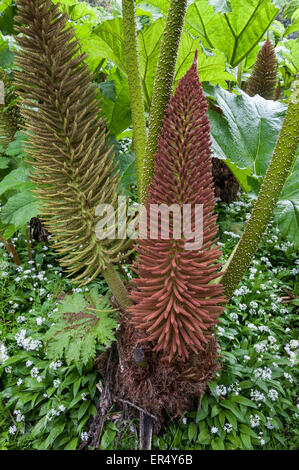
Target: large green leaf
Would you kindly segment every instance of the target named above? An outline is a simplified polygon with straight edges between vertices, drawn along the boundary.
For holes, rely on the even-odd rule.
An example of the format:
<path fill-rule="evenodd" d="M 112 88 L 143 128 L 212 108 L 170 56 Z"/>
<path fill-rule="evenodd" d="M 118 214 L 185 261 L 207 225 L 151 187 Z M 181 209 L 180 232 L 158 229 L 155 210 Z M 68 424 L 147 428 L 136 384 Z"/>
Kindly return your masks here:
<path fill-rule="evenodd" d="M 8 6 L 10 6 L 13 0 L 2 0 L 0 6 L 0 12 L 4 11 Z"/>
<path fill-rule="evenodd" d="M 299 30 L 299 5 L 298 7 L 294 12 L 292 16 L 292 24 L 288 26 L 288 27 L 285 32 L 285 36 L 286 36 L 294 32 L 298 32 Z"/>
<path fill-rule="evenodd" d="M 110 134 L 117 136 L 130 126 L 131 122 L 131 115 L 128 82 L 125 76 L 118 71 L 117 71 L 110 74 L 107 79 L 114 82 L 114 91 L 113 100 L 103 95 L 101 97 L 101 103 L 102 113 L 105 117 Z"/>
<path fill-rule="evenodd" d="M 205 45 L 223 52 L 226 56 L 229 63 L 234 67 L 240 63 L 257 45 L 276 16 L 279 9 L 274 6 L 270 0 L 233 0 L 226 2 L 203 0 L 196 0 L 189 6 L 186 16 L 186 23 L 194 34 L 200 37 Z M 232 11 L 228 11 L 228 4 L 230 4 Z"/>
<path fill-rule="evenodd" d="M 264 99 L 258 95 L 254 97 L 249 97 L 243 90 L 238 90 L 239 94 L 237 95 L 224 90 L 217 86 L 214 93 L 217 100 L 218 106 L 222 109 L 222 115 L 210 109 L 209 116 L 211 125 L 212 141 L 212 147 L 214 155 L 221 159 L 226 160 L 249 173 L 254 176 L 264 176 L 273 152 L 282 123 L 286 107 L 282 103 Z M 232 166 L 232 170 L 245 190 L 248 190 L 248 186 L 240 178 L 241 172 L 235 173 Z"/>
<path fill-rule="evenodd" d="M 14 25 L 14 16 L 16 13 L 16 5 L 11 5 L 7 6 L 7 2 L 3 2 L 7 8 L 3 9 L 1 8 L 0 13 L 0 30 L 4 35 L 8 35 L 15 34 Z"/>
<path fill-rule="evenodd" d="M 10 173 L 6 175 L 0 183 L 0 196 L 7 191 L 12 190 L 17 190 L 26 187 L 26 188 L 30 188 L 34 186 L 32 182 L 29 180 L 28 175 L 29 171 L 28 168 L 22 167 L 20 167 L 16 169 L 11 171 Z"/>
<path fill-rule="evenodd" d="M 230 73 L 226 71 L 226 59 L 224 54 L 215 50 L 208 51 L 202 47 L 198 40 L 194 40 L 187 32 L 183 32 L 179 50 L 178 53 L 175 78 L 175 87 L 180 78 L 185 75 L 186 72 L 192 64 L 194 57 L 195 51 L 198 50 L 198 71 L 201 82 L 209 82 L 213 84 L 220 84 L 226 87 L 225 80 L 236 81 L 235 77 Z"/>
<path fill-rule="evenodd" d="M 141 7 L 144 4 L 149 4 L 153 6 L 159 10 L 165 16 L 166 16 L 168 11 L 169 5 L 169 0 L 137 0 L 136 3 L 137 5 Z"/>
<path fill-rule="evenodd" d="M 223 14 L 223 13 L 227 13 L 232 11 L 231 2 L 228 0 L 209 0 L 209 4 L 213 6 L 215 14 L 219 12 Z"/>
<path fill-rule="evenodd" d="M 81 25 L 76 28 L 76 32 L 81 41 L 82 48 L 88 55 L 87 62 L 93 72 L 98 66 L 102 59 L 107 59 L 114 63 L 120 69 L 122 73 L 126 75 L 126 69 L 124 53 L 122 19 L 118 17 L 111 20 L 106 20 L 96 27 L 90 32 L 90 25 Z"/>
<path fill-rule="evenodd" d="M 14 59 L 14 55 L 13 52 L 10 51 L 9 48 L 6 48 L 0 51 L 0 66 L 1 68 L 5 68 L 10 67 Z"/>
<path fill-rule="evenodd" d="M 51 327 L 47 332 L 44 338 L 47 343 L 47 354 L 51 359 L 55 359 L 65 356 L 67 364 L 74 362 L 86 364 L 90 358 L 95 356 L 96 350 L 96 344 L 100 343 L 106 346 L 110 344 L 114 337 L 113 330 L 117 327 L 117 322 L 112 316 L 113 311 L 110 307 L 107 299 L 99 295 L 98 291 L 94 288 L 88 294 L 74 293 L 71 295 L 66 295 L 62 301 L 58 304 L 57 312 L 52 316 L 53 323 Z"/>
<path fill-rule="evenodd" d="M 32 218 L 37 216 L 39 212 L 38 209 L 38 202 L 36 198 L 32 192 L 28 191 L 22 191 L 11 197 L 8 201 L 3 207 L 1 213 L 1 222 L 8 224 L 12 224 L 18 229 L 24 227 L 30 220 Z"/>
<path fill-rule="evenodd" d="M 148 109 L 150 108 L 151 99 L 152 97 L 153 87 L 157 64 L 165 22 L 164 18 L 160 18 L 149 26 L 144 28 L 139 32 L 138 37 L 140 60 L 140 68 L 142 81 L 146 104 Z"/>
<path fill-rule="evenodd" d="M 214 155 L 223 160 L 231 170 L 244 190 L 253 192 L 256 196 L 271 159 L 282 123 L 286 106 L 278 102 L 263 99 L 258 95 L 250 97 L 240 90 L 238 95 L 223 90 L 216 86 L 211 93 L 216 99 L 223 113 L 222 115 L 212 110 L 209 111 L 212 137 L 212 148 Z M 299 157 L 296 162 L 286 182 L 274 213 L 274 217 L 279 226 L 281 233 L 299 249 Z"/>
<path fill-rule="evenodd" d="M 193 61 L 195 50 L 198 49 L 198 70 L 201 81 L 208 81 L 214 84 L 220 84 L 225 85 L 225 80 L 235 81 L 235 77 L 226 70 L 226 59 L 223 53 L 216 51 L 207 51 L 201 46 L 199 41 L 195 39 L 186 31 L 184 31 L 181 38 L 177 61 L 174 88 L 175 88 L 179 80 L 186 72 L 190 67 Z M 165 24 L 164 18 L 160 18 L 154 23 L 140 31 L 138 35 L 139 43 L 141 74 L 144 92 L 148 110 L 151 102 L 155 75 L 163 32 Z"/>

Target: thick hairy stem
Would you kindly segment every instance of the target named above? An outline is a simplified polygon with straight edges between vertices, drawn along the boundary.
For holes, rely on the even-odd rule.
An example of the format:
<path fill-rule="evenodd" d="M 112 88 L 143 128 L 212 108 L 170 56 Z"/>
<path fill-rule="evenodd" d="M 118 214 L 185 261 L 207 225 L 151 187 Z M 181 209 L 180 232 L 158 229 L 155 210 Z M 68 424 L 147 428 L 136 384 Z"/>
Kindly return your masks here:
<path fill-rule="evenodd" d="M 142 187 L 141 192 L 141 203 L 144 203 L 147 195 L 147 187 L 153 175 L 154 169 L 154 157 L 165 111 L 171 95 L 175 72 L 177 55 L 186 12 L 187 0 L 171 0 L 168 13 L 160 50 L 155 80 L 149 120 L 149 127 L 143 171 Z"/>
<path fill-rule="evenodd" d="M 241 88 L 242 82 L 243 66 L 243 61 L 241 61 L 238 66 L 237 71 L 237 83 L 239 87 L 240 88 Z"/>
<path fill-rule="evenodd" d="M 144 103 L 142 88 L 142 83 L 140 75 L 138 48 L 136 23 L 135 12 L 135 0 L 122 0 L 123 24 L 126 63 L 126 67 L 128 78 L 130 101 L 133 129 L 133 148 L 135 155 L 137 178 L 137 185 L 139 197 L 140 198 L 142 179 L 143 164 L 145 152 L 146 140 L 146 127 Z"/>
<path fill-rule="evenodd" d="M 108 265 L 106 269 L 102 273 L 107 283 L 110 288 L 112 293 L 121 307 L 126 308 L 132 304 L 132 303 L 128 296 L 128 293 L 121 279 L 115 269 L 113 265 Z"/>
<path fill-rule="evenodd" d="M 222 283 L 225 287 L 225 293 L 228 299 L 230 298 L 249 267 L 252 258 L 270 221 L 282 190 L 296 157 L 296 154 L 299 143 L 299 80 L 294 81 L 294 88 L 280 134 L 270 163 L 268 168 L 251 216 L 245 230 L 229 263 L 226 271 L 222 279 Z"/>

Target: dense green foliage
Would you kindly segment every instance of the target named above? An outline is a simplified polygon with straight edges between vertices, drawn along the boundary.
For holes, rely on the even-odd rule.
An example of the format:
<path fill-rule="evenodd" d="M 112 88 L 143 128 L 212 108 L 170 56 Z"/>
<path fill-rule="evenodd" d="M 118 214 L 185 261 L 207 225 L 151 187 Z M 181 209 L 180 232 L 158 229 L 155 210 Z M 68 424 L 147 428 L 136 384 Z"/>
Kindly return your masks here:
<path fill-rule="evenodd" d="M 154 437 L 154 447 L 158 449 L 232 449 L 291 449 L 298 445 L 295 371 L 298 346 L 296 326 L 297 318 L 295 310 L 299 300 L 282 300 L 291 293 L 298 296 L 298 257 L 293 245 L 281 237 L 277 226 L 273 223 L 269 227 L 263 243 L 253 261 L 249 271 L 227 307 L 216 332 L 220 347 L 220 358 L 222 369 L 203 398 L 200 411 L 187 414 L 180 422 L 167 420 L 159 436 Z M 64 279 L 51 250 L 40 243 L 33 246 L 33 262 L 28 264 L 24 237 L 20 235 L 15 241 L 24 262 L 20 269 L 12 263 L 1 246 L 1 293 L 0 304 L 2 313 L 1 344 L 2 363 L 4 348 L 9 358 L 1 367 L 2 399 L 0 448 L 34 448 L 47 449 L 76 448 L 87 429 L 87 421 L 95 411 L 95 406 L 101 386 L 101 377 L 92 367 L 92 360 L 84 366 L 77 363 L 67 365 L 64 359 L 54 360 L 46 354 L 45 334 L 49 335 L 57 314 L 57 297 L 63 292 L 69 292 L 83 300 L 83 293 L 89 295 L 95 289 L 105 295 L 106 289 L 103 282 L 95 281 L 91 286 L 80 289 Z M 243 196 L 228 207 L 223 203 L 218 203 L 221 240 L 224 262 L 239 238 L 251 207 L 251 201 Z M 102 439 L 102 448 L 114 449 L 121 448 L 134 449 L 134 441 L 130 423 L 121 423 L 111 409 L 112 422 L 107 422 Z M 103 346 L 97 345 L 97 352 L 103 351 Z"/>
<path fill-rule="evenodd" d="M 29 222 L 40 214 L 37 186 L 29 177 L 31 166 L 26 159 L 30 137 L 20 130 L 20 119 L 14 114 L 20 101 L 15 94 L 16 56 L 17 49 L 15 21 L 17 6 L 15 0 L 0 0 L 0 71 L 6 76 L 5 104 L 0 106 L 0 449 L 76 449 L 86 437 L 90 418 L 96 415 L 96 405 L 103 388 L 103 379 L 94 366 L 94 359 L 108 347 L 117 336 L 118 316 L 109 303 L 110 292 L 96 265 L 96 278 L 85 287 L 77 287 L 58 264 L 52 236 L 49 244 L 30 241 Z M 180 420 L 166 419 L 158 436 L 154 436 L 153 447 L 158 449 L 293 449 L 299 445 L 297 424 L 298 418 L 295 372 L 299 343 L 297 337 L 299 221 L 299 160 L 297 156 L 281 193 L 273 218 L 246 275 L 230 300 L 215 332 L 218 340 L 221 369 L 202 398 L 200 409 L 191 411 Z M 216 209 L 219 215 L 220 239 L 224 263 L 228 260 L 249 219 L 276 145 L 299 68 L 299 5 L 297 0 L 195 0 L 189 2 L 180 41 L 174 77 L 174 89 L 193 61 L 194 53 L 198 50 L 198 73 L 209 104 L 213 156 L 224 161 L 240 184 L 239 198 L 229 206 L 219 201 Z M 133 208 L 137 201 L 137 179 L 132 124 L 132 116 L 121 1 L 115 0 L 110 11 L 76 0 L 52 0 L 68 18 L 81 45 L 81 52 L 87 54 L 85 62 L 93 77 L 101 117 L 105 118 L 110 149 L 107 159 L 119 167 L 119 186 L 113 197 L 120 191 L 128 196 Z M 169 4 L 169 0 L 136 0 L 137 42 L 145 119 L 148 126 L 157 67 Z M 281 94 L 277 101 L 246 95 L 246 87 L 259 51 L 268 33 L 275 50 Z M 112 407 L 105 422 L 100 444 L 100 449 L 135 449 L 137 437 L 135 422 L 125 420 Z M 125 283 L 137 274 L 125 262 L 118 271 Z"/>

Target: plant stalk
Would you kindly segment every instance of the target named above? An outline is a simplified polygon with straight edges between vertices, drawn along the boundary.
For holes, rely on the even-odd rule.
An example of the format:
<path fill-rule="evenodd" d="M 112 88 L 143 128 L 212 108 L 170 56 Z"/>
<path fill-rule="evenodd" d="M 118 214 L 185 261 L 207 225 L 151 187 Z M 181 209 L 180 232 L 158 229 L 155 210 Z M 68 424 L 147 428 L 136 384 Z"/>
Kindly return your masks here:
<path fill-rule="evenodd" d="M 225 287 L 225 295 L 229 300 L 249 267 L 252 258 L 258 247 L 264 233 L 270 221 L 282 190 L 295 160 L 299 142 L 299 74 L 294 84 L 294 89 L 290 99 L 284 122 L 277 141 L 275 149 L 250 218 L 243 234 L 234 252 L 226 266 L 226 271 L 221 280 L 222 283 Z"/>
<path fill-rule="evenodd" d="M 161 44 L 156 74 L 155 79 L 149 119 L 149 128 L 144 162 L 143 167 L 141 195 L 141 204 L 145 203 L 147 192 L 147 187 L 151 180 L 154 170 L 154 155 L 156 151 L 158 139 L 161 129 L 163 117 L 171 95 L 175 72 L 177 56 L 186 12 L 187 0 L 170 0 L 170 4 L 167 16 L 166 23 Z"/>
<path fill-rule="evenodd" d="M 3 236 L 1 235 L 0 234 L 0 239 L 4 245 L 9 254 L 11 255 L 14 262 L 16 264 L 19 266 L 21 265 L 21 262 L 18 254 L 16 249 L 11 240 L 12 239 L 5 240 Z"/>
<path fill-rule="evenodd" d="M 243 64 L 243 61 L 241 61 L 238 66 L 237 71 L 237 84 L 240 89 L 242 85 Z"/>
<path fill-rule="evenodd" d="M 102 271 L 102 273 L 112 293 L 121 307 L 126 308 L 132 304 L 132 303 L 128 296 L 128 292 L 123 283 L 117 272 L 112 264 L 109 264 L 106 269 Z"/>
<path fill-rule="evenodd" d="M 146 126 L 144 100 L 142 88 L 142 82 L 140 74 L 136 21 L 135 8 L 135 0 L 122 0 L 124 44 L 126 61 L 126 67 L 128 78 L 130 101 L 133 129 L 133 148 L 135 155 L 137 178 L 137 186 L 139 198 L 140 199 L 142 180 L 143 163 L 145 154 L 146 138 Z"/>

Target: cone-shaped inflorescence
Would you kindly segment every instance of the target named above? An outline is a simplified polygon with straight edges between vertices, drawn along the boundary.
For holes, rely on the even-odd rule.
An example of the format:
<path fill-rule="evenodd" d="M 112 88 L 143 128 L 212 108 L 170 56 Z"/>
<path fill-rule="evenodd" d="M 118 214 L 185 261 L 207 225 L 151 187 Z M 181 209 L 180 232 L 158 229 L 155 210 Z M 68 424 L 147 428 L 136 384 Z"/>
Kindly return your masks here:
<path fill-rule="evenodd" d="M 173 359 L 187 360 L 191 350 L 196 353 L 204 349 L 210 338 L 218 318 L 223 311 L 225 299 L 222 294 L 222 285 L 209 283 L 219 276 L 217 261 L 221 253 L 216 245 L 218 229 L 214 212 L 215 200 L 212 179 L 212 165 L 210 151 L 209 121 L 206 113 L 207 105 L 198 76 L 196 58 L 193 65 L 180 82 L 167 108 L 155 158 L 155 172 L 148 193 L 146 205 L 148 219 L 153 204 L 178 205 L 183 215 L 183 206 L 190 204 L 192 215 L 192 231 L 195 227 L 195 205 L 203 205 L 203 243 L 200 250 L 186 249 L 186 239 L 190 241 L 192 237 L 177 239 L 173 236 L 176 228 L 174 216 L 170 221 L 170 239 L 162 239 L 161 226 L 161 218 L 158 223 L 158 239 L 145 238 L 138 240 L 138 260 L 135 266 L 138 278 L 133 280 L 136 288 L 130 295 L 135 304 L 129 310 L 136 328 L 144 330 L 147 335 L 146 339 L 154 343 L 153 350 L 160 351 L 163 358 L 169 361 Z"/>
<path fill-rule="evenodd" d="M 111 240 L 98 241 L 96 237 L 95 229 L 98 219 L 95 208 L 101 203 L 116 204 L 118 179 L 113 162 L 113 156 L 108 145 L 104 120 L 99 118 L 99 111 L 96 99 L 96 87 L 84 61 L 85 55 L 79 53 L 80 45 L 76 39 L 73 28 L 67 25 L 67 20 L 49 0 L 18 0 L 19 14 L 16 20 L 23 26 L 18 27 L 21 34 L 17 40 L 21 48 L 16 64 L 23 70 L 15 75 L 22 99 L 22 113 L 25 119 L 27 132 L 32 135 L 27 151 L 34 169 L 32 179 L 37 185 L 37 193 L 42 205 L 41 211 L 47 227 L 57 241 L 56 248 L 58 253 L 62 255 L 61 263 L 72 275 L 77 274 L 76 280 L 82 283 L 88 282 L 115 259 L 124 242 L 120 240 L 112 245 Z"/>
<path fill-rule="evenodd" d="M 267 39 L 261 48 L 258 54 L 257 58 L 252 74 L 249 79 L 247 85 L 246 91 L 249 96 L 254 96 L 257 94 L 266 99 L 270 100 L 274 99 L 276 86 L 277 86 L 277 61 L 274 47 L 270 40 L 268 34 Z"/>

